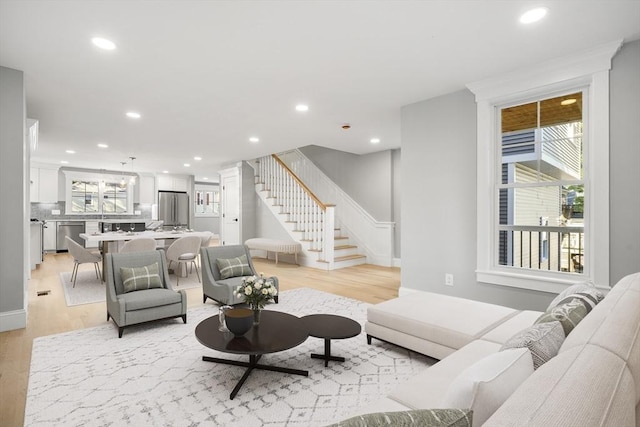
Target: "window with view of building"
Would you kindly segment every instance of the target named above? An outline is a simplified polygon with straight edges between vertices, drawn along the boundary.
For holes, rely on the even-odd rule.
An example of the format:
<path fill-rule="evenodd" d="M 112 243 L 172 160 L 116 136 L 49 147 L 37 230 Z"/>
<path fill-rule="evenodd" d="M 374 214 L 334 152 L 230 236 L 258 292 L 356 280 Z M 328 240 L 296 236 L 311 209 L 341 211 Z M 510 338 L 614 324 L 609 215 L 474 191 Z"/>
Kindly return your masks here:
<path fill-rule="evenodd" d="M 122 177 L 107 173 L 96 174 L 80 171 L 62 169 L 65 176 L 65 196 L 66 206 L 65 213 L 70 214 L 133 214 L 133 182 Z"/>
<path fill-rule="evenodd" d="M 583 131 L 585 111 L 582 92 L 574 92 L 569 94 L 508 107 L 501 108 L 499 116 L 501 133 L 498 142 L 501 155 L 501 178 L 497 185 L 499 205 L 497 258 L 499 265 L 527 269 L 582 273 L 585 238 L 583 207 L 584 193 L 583 168 Z"/>

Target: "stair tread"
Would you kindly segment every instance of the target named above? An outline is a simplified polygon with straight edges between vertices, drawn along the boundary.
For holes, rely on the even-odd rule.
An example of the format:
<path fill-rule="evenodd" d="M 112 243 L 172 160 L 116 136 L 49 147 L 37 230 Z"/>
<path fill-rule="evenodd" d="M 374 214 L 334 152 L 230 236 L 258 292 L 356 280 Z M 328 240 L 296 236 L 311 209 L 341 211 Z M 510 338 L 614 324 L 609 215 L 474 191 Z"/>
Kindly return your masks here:
<path fill-rule="evenodd" d="M 344 261 L 358 259 L 366 258 L 366 255 L 357 254 L 355 255 L 351 255 L 336 257 L 334 257 L 334 262 Z M 326 263 L 329 261 L 323 260 L 319 260 L 316 262 Z"/>
<path fill-rule="evenodd" d="M 357 248 L 357 246 L 355 245 L 336 245 L 338 246 L 334 246 L 334 250 L 338 250 L 351 249 Z"/>

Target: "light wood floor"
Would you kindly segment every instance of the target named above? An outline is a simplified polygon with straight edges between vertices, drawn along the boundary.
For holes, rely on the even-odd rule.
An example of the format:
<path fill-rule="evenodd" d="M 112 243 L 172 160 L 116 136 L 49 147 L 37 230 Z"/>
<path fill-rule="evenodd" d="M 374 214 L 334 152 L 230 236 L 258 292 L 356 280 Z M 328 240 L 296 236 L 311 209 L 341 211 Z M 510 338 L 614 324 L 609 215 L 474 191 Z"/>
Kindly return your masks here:
<path fill-rule="evenodd" d="M 33 338 L 106 324 L 105 303 L 89 304 L 71 307 L 67 307 L 59 276 L 59 272 L 70 272 L 73 265 L 73 258 L 67 254 L 46 254 L 44 263 L 32 272 L 32 277 L 28 285 L 28 321 L 26 329 L 0 333 L 0 426 L 7 427 L 22 426 L 24 422 L 24 413 Z M 328 272 L 284 263 L 280 263 L 276 266 L 273 261 L 254 258 L 254 263 L 257 270 L 268 276 L 278 276 L 281 291 L 302 287 L 308 287 L 371 303 L 376 303 L 397 297 L 400 284 L 400 269 L 365 265 Z M 202 290 L 197 288 L 187 290 L 189 308 L 202 306 Z M 51 290 L 51 294 L 44 296 L 37 296 L 37 291 Z M 93 265 L 85 264 L 82 269 L 92 269 Z M 118 331 L 114 325 L 114 334 Z M 212 304 L 210 299 L 206 304 Z"/>

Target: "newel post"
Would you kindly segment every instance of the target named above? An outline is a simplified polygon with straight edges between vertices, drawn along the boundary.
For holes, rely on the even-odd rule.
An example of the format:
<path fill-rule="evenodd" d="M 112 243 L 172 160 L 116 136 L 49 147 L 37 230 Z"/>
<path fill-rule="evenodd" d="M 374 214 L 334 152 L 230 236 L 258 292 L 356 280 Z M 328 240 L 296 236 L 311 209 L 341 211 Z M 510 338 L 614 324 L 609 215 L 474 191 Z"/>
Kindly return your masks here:
<path fill-rule="evenodd" d="M 334 255 L 335 233 L 335 205 L 328 204 L 330 205 L 326 205 L 323 232 L 323 249 L 325 261 L 329 263 L 329 270 L 334 270 Z"/>

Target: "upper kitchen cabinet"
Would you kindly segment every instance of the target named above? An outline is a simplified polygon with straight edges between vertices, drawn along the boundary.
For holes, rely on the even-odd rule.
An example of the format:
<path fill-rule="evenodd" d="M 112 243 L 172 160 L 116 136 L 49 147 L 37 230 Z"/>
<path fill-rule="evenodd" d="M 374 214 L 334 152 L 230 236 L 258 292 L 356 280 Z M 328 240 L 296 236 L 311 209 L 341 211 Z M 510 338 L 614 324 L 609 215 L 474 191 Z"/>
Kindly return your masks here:
<path fill-rule="evenodd" d="M 156 182 L 155 176 L 151 175 L 147 175 L 139 174 L 139 182 L 137 192 L 137 203 L 144 204 L 151 204 L 155 203 L 155 180 Z"/>
<path fill-rule="evenodd" d="M 30 189 L 30 202 L 49 203 L 57 203 L 59 199 L 58 194 L 58 168 L 40 166 L 30 167 L 30 178 L 31 182 Z"/>
<path fill-rule="evenodd" d="M 186 175 L 169 175 L 163 174 L 157 176 L 157 191 L 173 191 L 190 192 L 191 177 Z"/>

